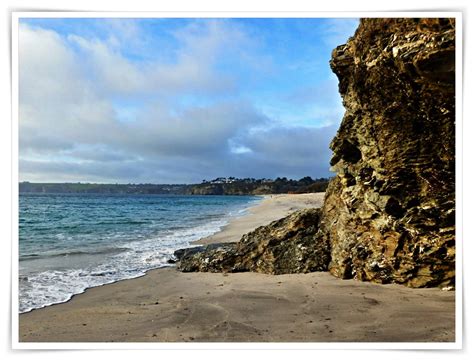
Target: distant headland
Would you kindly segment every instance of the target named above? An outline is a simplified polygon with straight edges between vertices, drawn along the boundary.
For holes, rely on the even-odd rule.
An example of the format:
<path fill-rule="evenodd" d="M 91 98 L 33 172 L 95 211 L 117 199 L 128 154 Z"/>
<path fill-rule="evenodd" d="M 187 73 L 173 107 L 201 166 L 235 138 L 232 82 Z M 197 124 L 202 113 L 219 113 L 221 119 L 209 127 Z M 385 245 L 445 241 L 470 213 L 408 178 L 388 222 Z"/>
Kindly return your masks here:
<path fill-rule="evenodd" d="M 312 178 L 307 176 L 298 180 L 288 179 L 286 177 L 273 179 L 238 178 L 232 177 L 221 177 L 211 180 L 204 180 L 199 184 L 151 184 L 147 183 L 135 184 L 130 183 L 126 184 L 120 184 L 84 183 L 80 182 L 74 183 L 37 183 L 25 181 L 19 183 L 19 193 L 74 193 L 97 194 L 153 194 L 198 195 L 257 195 L 291 193 L 304 193 L 325 192 L 330 178 Z"/>

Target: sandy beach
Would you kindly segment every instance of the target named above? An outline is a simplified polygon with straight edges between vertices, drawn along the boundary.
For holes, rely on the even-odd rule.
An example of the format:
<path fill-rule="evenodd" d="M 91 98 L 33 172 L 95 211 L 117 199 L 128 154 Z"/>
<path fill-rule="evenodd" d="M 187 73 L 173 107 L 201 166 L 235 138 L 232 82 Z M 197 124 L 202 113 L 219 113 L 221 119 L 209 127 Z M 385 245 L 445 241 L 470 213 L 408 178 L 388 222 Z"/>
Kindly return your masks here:
<path fill-rule="evenodd" d="M 352 280 L 340 280 L 327 273 L 296 274 L 276 276 L 252 273 L 223 274 L 201 273 L 182 273 L 171 267 L 150 271 L 143 277 L 94 288 L 72 298 L 69 302 L 48 307 L 20 315 L 19 336 L 21 342 L 235 342 L 453 342 L 455 323 L 455 293 L 436 289 L 411 289 L 403 286 L 371 284 Z M 235 219 L 219 233 L 197 242 L 201 244 L 237 241 L 242 234 L 298 209 L 321 206 L 324 194 L 313 194 L 268 196 L 258 205 L 250 209 L 246 215 Z"/>

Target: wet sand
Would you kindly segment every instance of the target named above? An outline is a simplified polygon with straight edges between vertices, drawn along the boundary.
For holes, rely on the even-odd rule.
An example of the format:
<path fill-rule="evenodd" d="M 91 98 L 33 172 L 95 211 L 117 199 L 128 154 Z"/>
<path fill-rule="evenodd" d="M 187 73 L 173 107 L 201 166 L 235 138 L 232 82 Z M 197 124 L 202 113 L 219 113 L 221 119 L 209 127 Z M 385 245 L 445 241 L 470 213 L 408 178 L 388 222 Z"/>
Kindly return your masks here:
<path fill-rule="evenodd" d="M 433 289 L 411 289 L 396 285 L 380 285 L 350 280 L 340 280 L 327 273 L 317 273 L 275 276 L 253 273 L 221 274 L 203 273 L 181 273 L 171 267 L 148 272 L 146 276 L 90 289 L 66 303 L 51 306 L 20 315 L 19 336 L 21 342 L 264 342 L 454 342 L 455 308 L 455 293 Z M 281 195 L 268 197 L 242 217 L 235 219 L 222 232 L 197 243 L 206 243 L 238 240 L 242 234 L 272 220 L 277 219 L 296 209 L 318 206 L 322 200 L 323 194 L 306 195 Z"/>

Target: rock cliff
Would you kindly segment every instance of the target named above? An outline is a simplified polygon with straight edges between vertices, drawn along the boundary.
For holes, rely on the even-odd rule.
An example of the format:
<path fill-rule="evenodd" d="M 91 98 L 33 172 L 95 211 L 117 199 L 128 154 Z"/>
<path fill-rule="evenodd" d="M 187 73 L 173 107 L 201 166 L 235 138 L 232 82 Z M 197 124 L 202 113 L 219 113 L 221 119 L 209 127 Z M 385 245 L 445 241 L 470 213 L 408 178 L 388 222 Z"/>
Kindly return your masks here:
<path fill-rule="evenodd" d="M 455 230 L 455 118 L 454 99 L 455 34 L 454 19 L 363 19 L 353 38 L 334 50 L 330 64 L 339 80 L 339 88 L 346 111 L 339 130 L 331 145 L 333 152 L 331 167 L 338 174 L 328 188 L 322 214 L 321 230 L 331 247 L 330 272 L 339 277 L 381 282 L 393 282 L 415 287 L 442 285 L 450 285 L 454 282 Z"/>
<path fill-rule="evenodd" d="M 399 283 L 412 287 L 453 286 L 455 278 L 455 26 L 453 19 L 362 19 L 354 36 L 333 51 L 330 66 L 339 79 L 339 88 L 346 111 L 339 130 L 331 145 L 333 152 L 331 164 L 336 176 L 329 184 L 322 209 L 299 212 L 247 234 L 235 245 L 202 250 L 182 259 L 180 264 L 182 270 L 217 271 L 255 271 L 275 274 L 329 270 L 334 276 L 383 283 Z"/>

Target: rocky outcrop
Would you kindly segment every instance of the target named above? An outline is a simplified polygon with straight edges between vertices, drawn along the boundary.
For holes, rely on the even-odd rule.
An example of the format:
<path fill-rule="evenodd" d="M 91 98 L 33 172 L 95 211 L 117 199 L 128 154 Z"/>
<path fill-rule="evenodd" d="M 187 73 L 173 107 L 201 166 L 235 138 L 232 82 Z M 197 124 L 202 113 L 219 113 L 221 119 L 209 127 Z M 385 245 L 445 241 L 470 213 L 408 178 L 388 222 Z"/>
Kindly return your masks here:
<path fill-rule="evenodd" d="M 183 258 L 179 264 L 182 270 L 217 271 L 254 271 L 274 274 L 328 270 L 335 276 L 382 283 L 398 283 L 413 287 L 453 286 L 455 278 L 455 28 L 454 19 L 362 19 L 356 33 L 347 43 L 334 49 L 330 65 L 339 80 L 339 88 L 346 111 L 339 130 L 331 145 L 333 152 L 331 164 L 336 176 L 329 184 L 322 209 L 299 212 L 247 234 L 235 245 L 205 250 Z"/>
<path fill-rule="evenodd" d="M 454 282 L 455 240 L 455 126 L 454 96 L 455 36 L 454 19 L 363 19 L 353 38 L 346 44 L 335 48 L 330 65 L 339 79 L 339 86 L 346 112 L 339 130 L 331 145 L 333 156 L 331 160 L 332 170 L 338 174 L 328 187 L 322 215 L 321 231 L 331 246 L 330 272 L 339 277 L 386 283 L 393 282 L 415 287 L 442 285 L 450 285 Z"/>
<path fill-rule="evenodd" d="M 210 272 L 239 272 L 250 271 L 271 274 L 297 273 L 319 271 L 325 271 L 329 262 L 329 248 L 327 243 L 317 241 L 317 226 L 319 222 L 320 214 L 320 209 L 307 209 L 293 213 L 289 216 L 258 228 L 242 237 L 238 243 L 225 243 L 194 249 L 178 250 L 175 254 L 179 261 L 178 269 L 187 272 L 193 271 Z"/>

